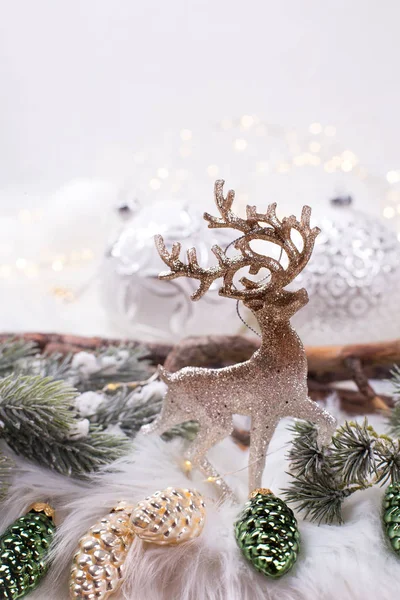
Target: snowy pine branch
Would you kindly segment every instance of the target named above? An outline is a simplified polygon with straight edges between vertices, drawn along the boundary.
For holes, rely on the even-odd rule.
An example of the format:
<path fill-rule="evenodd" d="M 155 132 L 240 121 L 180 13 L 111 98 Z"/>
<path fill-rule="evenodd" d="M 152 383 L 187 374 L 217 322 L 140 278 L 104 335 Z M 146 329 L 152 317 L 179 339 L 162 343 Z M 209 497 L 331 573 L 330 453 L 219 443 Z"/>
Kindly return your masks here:
<path fill-rule="evenodd" d="M 340 475 L 344 484 L 348 484 L 355 483 L 362 486 L 367 483 L 372 474 L 376 474 L 376 465 L 375 444 L 378 436 L 371 426 L 370 427 L 365 419 L 362 425 L 356 422 L 345 422 L 343 426 L 338 428 L 335 434 L 332 438 L 332 445 L 330 452 L 329 461 L 332 471 Z"/>
<path fill-rule="evenodd" d="M 104 395 L 104 399 L 91 419 L 91 420 L 105 429 L 118 427 L 127 437 L 131 438 L 135 437 L 143 425 L 150 423 L 154 420 L 161 410 L 164 388 L 157 388 L 157 383 L 150 386 L 145 386 L 141 389 L 132 391 L 127 388 L 123 388 L 111 395 Z M 191 440 L 195 437 L 198 431 L 198 426 L 197 422 L 189 421 L 171 429 L 162 436 L 164 440 L 169 440 L 175 437 L 181 437 Z"/>
<path fill-rule="evenodd" d="M 363 423 L 349 421 L 337 429 L 329 444 L 322 447 L 318 444 L 315 426 L 308 422 L 298 422 L 291 428 L 294 434 L 289 455 L 291 481 L 284 492 L 288 501 L 293 503 L 311 519 L 320 522 L 342 522 L 341 509 L 343 501 L 350 495 L 356 491 L 368 488 L 375 484 L 383 484 L 388 481 L 395 482 L 400 481 L 400 442 L 385 435 L 378 435 L 365 419 Z"/>
<path fill-rule="evenodd" d="M 343 522 L 341 510 L 344 499 L 359 488 L 339 487 L 338 482 L 328 474 L 321 472 L 319 473 L 314 473 L 313 477 L 309 477 L 297 475 L 292 475 L 292 479 L 289 483 L 289 487 L 285 491 L 285 496 L 288 501 L 295 503 L 298 509 L 305 512 L 305 518 L 309 517 L 311 521 L 324 522 L 331 524 L 335 522 L 341 523 Z"/>
<path fill-rule="evenodd" d="M 98 469 L 104 464 L 111 462 L 127 451 L 128 445 L 126 440 L 118 436 L 111 436 L 96 429 L 90 430 L 88 421 L 78 421 L 75 406 L 76 391 L 67 383 L 37 376 L 10 376 L 0 380 L 0 419 L 1 435 L 14 452 L 42 465 L 54 469 L 63 474 L 80 476 Z"/>
<path fill-rule="evenodd" d="M 37 345 L 33 342 L 10 338 L 10 339 L 0 343 L 0 378 L 15 370 L 17 364 L 24 360 L 31 359 L 37 352 Z"/>
<path fill-rule="evenodd" d="M 81 392 L 89 390 L 99 390 L 108 384 L 116 382 L 123 383 L 149 379 L 151 372 L 149 367 L 148 352 L 143 346 L 136 346 L 129 344 L 104 347 L 94 354 L 83 352 L 76 354 L 71 361 L 71 367 L 74 386 Z"/>

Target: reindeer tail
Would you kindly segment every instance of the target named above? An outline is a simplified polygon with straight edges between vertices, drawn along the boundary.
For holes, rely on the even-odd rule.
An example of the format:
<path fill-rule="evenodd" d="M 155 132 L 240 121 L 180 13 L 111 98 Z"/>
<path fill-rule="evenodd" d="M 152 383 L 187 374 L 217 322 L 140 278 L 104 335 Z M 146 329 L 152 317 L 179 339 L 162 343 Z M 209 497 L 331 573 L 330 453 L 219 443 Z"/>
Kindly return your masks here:
<path fill-rule="evenodd" d="M 172 373 L 171 373 L 164 368 L 163 366 L 159 365 L 158 366 L 158 373 L 161 380 L 168 385 L 172 380 Z"/>

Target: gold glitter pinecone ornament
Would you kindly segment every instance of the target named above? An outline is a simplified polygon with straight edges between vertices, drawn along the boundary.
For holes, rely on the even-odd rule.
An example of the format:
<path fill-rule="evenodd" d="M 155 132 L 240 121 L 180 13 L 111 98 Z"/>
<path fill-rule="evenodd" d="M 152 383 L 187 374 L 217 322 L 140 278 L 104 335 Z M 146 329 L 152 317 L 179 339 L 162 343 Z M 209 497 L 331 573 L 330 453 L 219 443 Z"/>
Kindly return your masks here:
<path fill-rule="evenodd" d="M 127 554 L 134 539 L 134 533 L 130 519 L 133 507 L 121 502 L 106 516 L 96 523 L 80 541 L 73 562 L 70 579 L 70 598 L 84 600 L 105 600 L 120 587 L 122 582 L 124 565 Z"/>
<path fill-rule="evenodd" d="M 134 530 L 138 537 L 145 541 L 161 545 L 176 545 L 190 540 L 200 535 L 204 526 L 205 518 L 205 505 L 201 494 L 194 490 L 169 487 L 163 491 L 158 491 L 139 503 L 132 513 L 132 521 Z"/>

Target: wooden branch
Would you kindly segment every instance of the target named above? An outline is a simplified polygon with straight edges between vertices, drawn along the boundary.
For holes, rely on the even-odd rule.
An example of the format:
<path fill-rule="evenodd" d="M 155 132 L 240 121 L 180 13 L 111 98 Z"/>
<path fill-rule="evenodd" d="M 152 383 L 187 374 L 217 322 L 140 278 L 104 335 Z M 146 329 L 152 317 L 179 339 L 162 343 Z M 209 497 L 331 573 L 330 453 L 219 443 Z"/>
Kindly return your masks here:
<path fill-rule="evenodd" d="M 394 364 L 400 364 L 400 339 L 386 342 L 355 345 L 306 347 L 309 370 L 309 388 L 311 397 L 319 401 L 335 390 L 341 399 L 342 408 L 351 414 L 367 412 L 372 410 L 385 408 L 392 400 L 387 397 L 378 397 L 369 383 L 368 378 L 387 378 Z M 193 366 L 219 368 L 247 360 L 260 345 L 259 339 L 245 336 L 211 336 L 188 337 L 173 347 L 169 344 L 161 343 L 144 343 L 149 350 L 149 357 L 153 365 L 163 364 L 169 370 L 173 372 L 185 366 Z M 41 351 L 49 352 L 74 353 L 85 350 L 92 351 L 102 346 L 127 342 L 138 345 L 139 341 L 76 336 L 51 333 L 36 333 L 14 334 L 0 334 L 0 342 L 12 336 L 35 341 Z M 348 379 L 355 381 L 359 391 L 336 389 L 333 383 Z"/>

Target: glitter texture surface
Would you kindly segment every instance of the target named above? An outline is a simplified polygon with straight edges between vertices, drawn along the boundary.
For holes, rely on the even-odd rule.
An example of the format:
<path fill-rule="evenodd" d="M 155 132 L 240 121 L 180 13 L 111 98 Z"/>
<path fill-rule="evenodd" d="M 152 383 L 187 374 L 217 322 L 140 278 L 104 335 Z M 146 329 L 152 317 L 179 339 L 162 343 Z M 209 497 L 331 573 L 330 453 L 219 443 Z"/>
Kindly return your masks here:
<path fill-rule="evenodd" d="M 207 451 L 233 431 L 232 415 L 237 414 L 251 416 L 251 434 L 249 460 L 249 491 L 260 487 L 269 443 L 279 419 L 288 416 L 309 420 L 319 425 L 320 440 L 329 438 L 335 427 L 335 418 L 308 398 L 306 357 L 302 343 L 290 324 L 290 318 L 309 301 L 306 290 L 288 291 L 284 289 L 302 270 L 310 258 L 319 229 L 310 227 L 311 208 L 304 206 L 300 222 L 293 216 L 279 220 L 276 214 L 276 205 L 272 203 L 264 214 L 258 213 L 256 207 L 248 206 L 246 219 L 236 216 L 231 209 L 235 192 L 229 191 L 225 199 L 223 195 L 223 180 L 215 183 L 215 201 L 221 217 L 214 217 L 206 213 L 204 217 L 211 228 L 232 228 L 242 233 L 232 246 L 240 253 L 230 258 L 218 245 L 211 248 L 219 263 L 214 267 L 202 268 L 198 263 L 195 249 L 187 250 L 187 264 L 180 260 L 180 243 L 175 243 L 169 253 L 161 236 L 156 236 L 156 243 L 160 256 L 171 270 L 160 274 L 161 279 L 171 279 L 184 276 L 199 280 L 199 287 L 191 298 L 196 301 L 207 291 L 216 279 L 222 278 L 221 295 L 242 301 L 254 314 L 262 334 L 261 346 L 248 361 L 220 369 L 186 367 L 171 375 L 160 366 L 159 371 L 168 388 L 160 415 L 154 422 L 142 428 L 145 433 L 156 432 L 160 434 L 177 424 L 195 419 L 200 425 L 199 433 L 186 452 L 185 459 L 209 477 L 218 476 L 206 457 Z M 288 260 L 286 268 L 277 259 L 260 254 L 249 244 L 253 241 L 269 242 L 280 247 Z M 258 275 L 261 268 L 268 269 L 269 276 L 257 281 L 244 277 L 239 280 L 242 290 L 237 287 L 233 277 L 245 266 L 249 275 Z M 292 238 L 293 229 L 300 235 L 302 242 L 300 250 Z M 229 489 L 220 477 L 217 481 L 224 493 Z"/>

